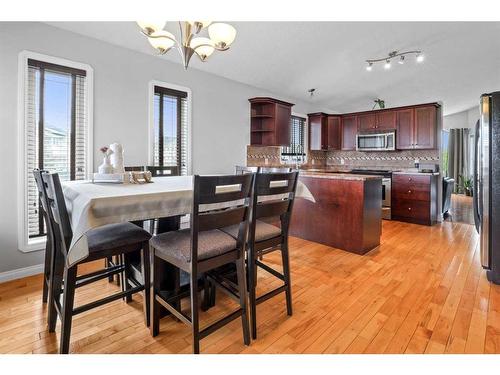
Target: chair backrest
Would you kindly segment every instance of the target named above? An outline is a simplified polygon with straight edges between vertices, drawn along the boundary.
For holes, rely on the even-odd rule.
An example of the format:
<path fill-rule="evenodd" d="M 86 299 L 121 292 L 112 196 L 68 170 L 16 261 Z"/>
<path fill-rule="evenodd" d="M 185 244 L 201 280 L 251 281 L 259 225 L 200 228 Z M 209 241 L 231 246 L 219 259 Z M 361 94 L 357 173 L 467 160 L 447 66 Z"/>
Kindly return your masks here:
<path fill-rule="evenodd" d="M 39 201 L 40 205 L 39 205 L 45 224 L 47 232 L 47 239 L 53 242 L 53 237 L 54 233 L 53 231 L 52 224 L 49 217 L 49 212 L 47 196 L 45 185 L 43 181 L 42 174 L 48 173 L 48 171 L 38 169 L 34 169 L 33 173 L 36 185 L 38 190 L 39 196 Z"/>
<path fill-rule="evenodd" d="M 124 168 L 126 172 L 141 172 L 145 171 L 145 166 L 125 166 Z"/>
<path fill-rule="evenodd" d="M 258 167 L 237 166 L 235 166 L 235 167 L 235 174 L 238 175 L 246 174 L 255 173 L 258 171 Z"/>
<path fill-rule="evenodd" d="M 204 231 L 223 228 L 234 225 L 239 225 L 239 231 L 237 239 L 237 246 L 238 250 L 244 252 L 246 243 L 246 235 L 248 231 L 250 209 L 252 201 L 254 174 L 247 174 L 243 175 L 205 176 L 195 175 L 193 183 L 194 187 L 193 198 L 193 207 L 191 217 L 191 234 L 192 238 L 191 247 L 191 258 L 192 266 L 197 262 L 198 256 L 197 252 L 199 232 Z M 207 211 L 207 207 L 211 207 Z"/>
<path fill-rule="evenodd" d="M 160 177 L 179 176 L 180 174 L 179 167 L 177 166 L 146 166 L 146 170 L 150 171 L 153 178 L 154 177 Z"/>
<path fill-rule="evenodd" d="M 260 173 L 256 174 L 252 208 L 252 215 L 249 233 L 249 241 L 253 244 L 255 237 L 256 223 L 257 219 L 280 217 L 282 236 L 288 237 L 288 229 L 294 202 L 299 171 L 285 173 Z"/>
<path fill-rule="evenodd" d="M 258 173 L 288 173 L 292 171 L 292 168 L 288 167 L 259 167 L 258 169 Z"/>
<path fill-rule="evenodd" d="M 59 230 L 60 246 L 61 250 L 66 257 L 73 235 L 69 217 L 58 173 L 42 173 L 42 178 L 47 196 L 48 212 L 48 216 L 52 223 L 52 227 L 54 231 Z"/>

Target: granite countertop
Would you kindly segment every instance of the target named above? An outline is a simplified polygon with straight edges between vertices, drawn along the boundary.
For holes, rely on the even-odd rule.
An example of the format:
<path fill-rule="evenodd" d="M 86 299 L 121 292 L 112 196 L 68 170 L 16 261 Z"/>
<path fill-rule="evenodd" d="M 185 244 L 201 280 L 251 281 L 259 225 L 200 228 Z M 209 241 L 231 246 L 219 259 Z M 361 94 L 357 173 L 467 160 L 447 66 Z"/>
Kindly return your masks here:
<path fill-rule="evenodd" d="M 300 172 L 300 176 L 309 177 L 321 178 L 341 180 L 349 180 L 362 181 L 374 179 L 382 180 L 382 176 L 370 175 L 365 175 L 345 173 L 326 172 L 316 171 L 315 170 L 311 171 L 302 170 Z"/>

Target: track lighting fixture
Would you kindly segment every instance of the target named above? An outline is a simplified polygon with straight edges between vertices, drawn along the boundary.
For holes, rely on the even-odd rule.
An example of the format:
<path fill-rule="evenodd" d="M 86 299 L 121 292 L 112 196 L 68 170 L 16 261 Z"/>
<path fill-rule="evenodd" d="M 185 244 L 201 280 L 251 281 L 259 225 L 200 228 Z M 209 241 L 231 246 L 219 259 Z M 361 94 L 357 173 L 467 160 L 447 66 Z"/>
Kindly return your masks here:
<path fill-rule="evenodd" d="M 366 69 L 368 71 L 372 71 L 373 67 L 375 63 L 384 62 L 384 69 L 388 71 L 391 67 L 391 63 L 393 59 L 399 57 L 397 62 L 402 65 L 406 62 L 405 57 L 408 55 L 415 55 L 416 63 L 420 63 L 424 61 L 424 56 L 421 50 L 413 50 L 411 51 L 407 51 L 403 52 L 393 51 L 391 52 L 385 57 L 374 59 L 369 59 L 365 60 L 367 64 Z"/>

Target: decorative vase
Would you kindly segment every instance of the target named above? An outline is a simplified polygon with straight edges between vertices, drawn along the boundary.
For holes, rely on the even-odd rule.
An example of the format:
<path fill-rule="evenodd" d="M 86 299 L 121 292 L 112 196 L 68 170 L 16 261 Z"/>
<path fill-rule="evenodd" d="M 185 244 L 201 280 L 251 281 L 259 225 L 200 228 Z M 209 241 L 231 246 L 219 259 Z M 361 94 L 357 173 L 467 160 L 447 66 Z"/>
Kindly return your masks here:
<path fill-rule="evenodd" d="M 113 167 L 110 162 L 110 155 L 107 153 L 106 152 L 103 156 L 103 162 L 98 168 L 98 173 L 103 174 L 109 174 L 113 173 Z"/>

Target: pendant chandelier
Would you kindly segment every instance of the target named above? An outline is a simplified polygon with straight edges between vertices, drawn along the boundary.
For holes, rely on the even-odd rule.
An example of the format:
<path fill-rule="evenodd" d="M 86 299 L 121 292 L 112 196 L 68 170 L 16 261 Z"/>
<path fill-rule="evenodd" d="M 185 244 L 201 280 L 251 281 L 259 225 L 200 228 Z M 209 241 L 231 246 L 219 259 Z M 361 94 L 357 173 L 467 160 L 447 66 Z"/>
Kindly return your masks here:
<path fill-rule="evenodd" d="M 178 41 L 172 33 L 164 30 L 166 23 L 165 21 L 155 22 L 144 22 L 138 21 L 137 23 L 152 46 L 162 55 L 166 54 L 169 50 L 175 47 L 179 52 L 182 58 L 185 70 L 188 66 L 191 58 L 195 53 L 203 63 L 215 50 L 220 51 L 226 51 L 234 40 L 236 35 L 236 31 L 234 27 L 226 23 L 205 21 L 179 21 L 180 40 Z M 204 28 L 207 28 L 209 38 L 205 37 L 197 36 Z"/>

